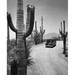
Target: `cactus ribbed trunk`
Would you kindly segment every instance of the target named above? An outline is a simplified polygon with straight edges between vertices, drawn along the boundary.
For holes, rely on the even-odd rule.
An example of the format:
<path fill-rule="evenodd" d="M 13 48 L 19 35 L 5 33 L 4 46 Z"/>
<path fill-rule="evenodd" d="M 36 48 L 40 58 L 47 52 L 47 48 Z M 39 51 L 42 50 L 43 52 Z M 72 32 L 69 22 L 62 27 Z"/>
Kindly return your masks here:
<path fill-rule="evenodd" d="M 26 64 L 24 60 L 25 60 L 25 49 L 23 37 L 24 37 L 24 17 L 23 4 L 23 0 L 18 0 L 17 3 L 17 29 L 18 31 L 16 35 L 17 35 L 16 39 L 17 37 L 16 41 L 17 39 L 17 52 L 16 50 L 17 54 L 19 63 L 18 68 L 18 75 L 27 75 L 27 69 L 25 64 Z"/>
<path fill-rule="evenodd" d="M 24 29 L 24 17 L 23 4 L 23 0 L 18 0 L 17 3 L 17 28 L 19 31 L 23 31 Z"/>
<path fill-rule="evenodd" d="M 66 36 L 64 34 L 63 41 L 63 47 L 64 49 L 63 54 L 67 53 L 66 52 Z M 63 21 L 63 33 L 67 33 L 65 31 L 65 21 Z"/>
<path fill-rule="evenodd" d="M 18 3 L 17 6 L 17 31 L 18 29 L 17 36 L 17 48 L 23 48 L 24 46 L 23 35 L 24 35 L 23 31 L 24 33 L 24 16 L 23 12 L 24 14 L 23 7 L 23 0 L 18 0 L 17 3 Z"/>
<path fill-rule="evenodd" d="M 24 14 L 23 7 L 23 0 L 18 0 L 17 3 L 17 31 L 18 29 L 17 36 L 17 47 L 21 47 L 21 43 L 23 42 L 23 38 L 22 40 L 24 33 L 23 35 L 24 27 L 24 16 L 23 12 Z"/>

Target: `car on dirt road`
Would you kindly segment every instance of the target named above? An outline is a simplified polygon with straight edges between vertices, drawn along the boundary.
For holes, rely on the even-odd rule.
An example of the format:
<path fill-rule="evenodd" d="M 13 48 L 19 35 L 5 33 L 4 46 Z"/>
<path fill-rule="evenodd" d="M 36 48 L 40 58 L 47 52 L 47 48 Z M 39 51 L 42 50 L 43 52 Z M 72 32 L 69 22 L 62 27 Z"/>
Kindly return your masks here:
<path fill-rule="evenodd" d="M 46 48 L 54 48 L 56 45 L 56 40 L 47 40 L 47 41 L 45 45 Z"/>

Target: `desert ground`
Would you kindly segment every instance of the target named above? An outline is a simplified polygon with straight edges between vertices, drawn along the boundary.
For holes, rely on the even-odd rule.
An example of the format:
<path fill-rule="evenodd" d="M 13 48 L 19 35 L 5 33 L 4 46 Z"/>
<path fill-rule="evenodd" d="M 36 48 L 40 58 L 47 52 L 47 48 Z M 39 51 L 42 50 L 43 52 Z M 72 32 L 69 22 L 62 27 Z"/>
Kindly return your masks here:
<path fill-rule="evenodd" d="M 29 66 L 27 71 L 27 75 L 68 75 L 68 58 L 66 57 L 62 54 L 63 50 L 62 46 L 63 48 L 62 44 L 63 45 L 62 41 L 57 41 L 56 47 L 52 48 L 47 48 L 45 47 L 45 43 L 41 44 L 35 46 L 35 44 L 31 49 L 31 54 L 30 55 L 32 59 L 33 63 L 33 65 Z"/>

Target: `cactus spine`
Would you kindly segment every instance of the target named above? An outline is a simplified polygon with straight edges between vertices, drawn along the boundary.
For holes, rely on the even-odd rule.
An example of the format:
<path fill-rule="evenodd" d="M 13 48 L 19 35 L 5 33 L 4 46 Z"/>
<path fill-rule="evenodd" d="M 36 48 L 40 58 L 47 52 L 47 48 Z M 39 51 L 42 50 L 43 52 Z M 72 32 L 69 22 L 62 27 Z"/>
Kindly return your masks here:
<path fill-rule="evenodd" d="M 43 36 L 45 32 L 45 30 L 43 30 L 43 16 L 41 16 L 41 21 L 40 32 L 40 42 L 43 42 Z"/>
<path fill-rule="evenodd" d="M 61 35 L 63 42 L 63 50 L 64 48 L 63 54 L 66 54 L 66 42 L 67 32 L 65 30 L 65 20 L 63 20 L 63 28 L 62 25 L 62 21 L 61 24 L 61 31 L 59 28 L 59 31 Z"/>
<path fill-rule="evenodd" d="M 22 75 L 20 74 L 24 75 L 27 75 L 27 61 L 28 57 L 27 52 L 28 54 L 26 46 L 26 39 L 32 32 L 34 24 L 34 19 L 35 7 L 31 5 L 27 5 L 27 26 L 29 23 L 29 27 L 27 31 L 25 33 L 24 30 L 24 16 L 23 12 L 24 14 L 23 9 L 23 0 L 18 0 L 17 3 L 18 3 L 17 7 L 18 5 L 17 12 L 17 29 L 15 28 L 12 22 L 11 16 L 8 12 L 7 16 L 7 20 L 8 24 L 11 29 L 11 30 L 15 32 L 17 37 L 16 38 L 17 42 L 16 53 L 19 66 L 20 70 L 19 72 L 18 70 L 18 75 Z"/>

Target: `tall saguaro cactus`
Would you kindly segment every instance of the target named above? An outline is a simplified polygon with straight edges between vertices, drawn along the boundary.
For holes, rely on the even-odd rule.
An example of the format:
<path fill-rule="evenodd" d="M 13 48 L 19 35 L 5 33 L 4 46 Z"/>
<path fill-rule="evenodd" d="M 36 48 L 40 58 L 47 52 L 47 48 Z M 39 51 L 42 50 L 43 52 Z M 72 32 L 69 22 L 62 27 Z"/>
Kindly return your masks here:
<path fill-rule="evenodd" d="M 61 35 L 63 42 L 63 47 L 64 49 L 63 54 L 66 54 L 66 44 L 67 32 L 65 30 L 65 20 L 63 20 L 63 27 L 62 25 L 62 21 L 61 24 L 61 31 L 59 28 L 59 31 Z"/>
<path fill-rule="evenodd" d="M 45 30 L 43 28 L 43 16 L 41 16 L 41 21 L 40 32 L 40 42 L 43 42 L 43 36 L 45 32 Z"/>
<path fill-rule="evenodd" d="M 8 12 L 7 16 L 7 20 L 8 24 L 11 29 L 11 30 L 15 32 L 17 37 L 16 36 L 17 43 L 16 50 L 17 60 L 19 65 L 18 68 L 18 75 L 27 75 L 27 64 L 28 60 L 27 62 L 29 56 L 28 53 L 26 46 L 26 39 L 32 32 L 34 24 L 34 19 L 35 7 L 31 5 L 27 5 L 27 23 L 29 26 L 28 30 L 25 32 L 24 31 L 24 18 L 23 5 L 23 0 L 18 0 L 17 4 L 18 3 L 17 7 L 18 5 L 17 12 L 17 28 L 15 28 L 12 22 L 11 16 Z"/>

